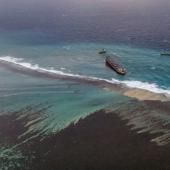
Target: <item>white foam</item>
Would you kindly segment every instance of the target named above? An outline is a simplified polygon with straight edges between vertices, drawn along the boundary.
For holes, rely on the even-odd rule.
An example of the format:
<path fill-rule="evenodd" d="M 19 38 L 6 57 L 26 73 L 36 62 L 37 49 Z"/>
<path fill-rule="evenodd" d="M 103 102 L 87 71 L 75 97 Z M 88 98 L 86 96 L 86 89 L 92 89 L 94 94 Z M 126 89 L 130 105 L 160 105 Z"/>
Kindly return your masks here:
<path fill-rule="evenodd" d="M 10 56 L 6 56 L 4 57 L 0 57 L 0 60 L 10 62 L 8 63 L 12 63 L 26 68 L 33 70 L 37 70 L 41 72 L 55 73 L 55 74 L 67 76 L 72 77 L 76 77 L 88 79 L 99 80 L 103 80 L 107 81 L 108 80 L 98 78 L 96 77 L 91 77 L 77 74 L 67 73 L 64 72 L 60 70 L 56 70 L 52 67 L 47 69 L 48 68 L 43 68 L 41 67 L 37 64 L 33 64 L 26 62 L 24 62 L 24 59 L 20 58 L 15 58 Z"/>
<path fill-rule="evenodd" d="M 24 59 L 20 58 L 15 58 L 10 56 L 6 56 L 4 57 L 0 57 L 0 60 L 9 62 L 10 63 L 16 64 L 23 67 L 33 70 L 37 70 L 40 72 L 51 73 L 55 74 L 60 75 L 76 78 L 76 77 L 78 78 L 92 80 L 96 80 L 103 81 L 114 84 L 118 84 L 123 85 L 130 88 L 134 88 L 146 90 L 150 91 L 154 93 L 165 94 L 169 96 L 170 96 L 170 90 L 166 90 L 161 88 L 156 84 L 152 83 L 144 82 L 133 80 L 127 80 L 121 81 L 116 79 L 112 79 L 112 80 L 100 78 L 89 76 L 80 75 L 78 74 L 66 73 L 62 71 L 58 70 L 56 70 L 53 68 L 52 67 L 50 68 L 49 69 L 40 67 L 38 64 L 33 64 L 26 62 L 24 62 Z"/>
<path fill-rule="evenodd" d="M 128 81 L 130 80 L 120 81 L 116 79 L 112 79 L 113 82 L 117 84 L 123 84 L 131 88 L 136 88 L 150 91 L 156 93 L 162 94 L 166 94 L 170 95 L 170 90 L 166 90 L 161 88 L 156 84 L 152 83 L 144 82 L 134 80 Z"/>

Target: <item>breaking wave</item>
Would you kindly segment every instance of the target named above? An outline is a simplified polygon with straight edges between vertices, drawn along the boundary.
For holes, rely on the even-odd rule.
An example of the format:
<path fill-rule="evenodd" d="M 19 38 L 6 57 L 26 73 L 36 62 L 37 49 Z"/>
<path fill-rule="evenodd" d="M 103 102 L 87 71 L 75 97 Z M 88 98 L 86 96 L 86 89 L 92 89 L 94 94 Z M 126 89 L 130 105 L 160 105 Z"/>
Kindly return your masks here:
<path fill-rule="evenodd" d="M 17 66 L 28 69 L 29 70 L 33 70 L 43 73 L 53 73 L 57 75 L 59 75 L 71 77 L 88 79 L 95 80 L 102 80 L 107 81 L 111 83 L 113 81 L 109 80 L 95 77 L 86 76 L 77 74 L 67 73 L 64 72 L 59 70 L 55 70 L 53 67 L 49 68 L 43 68 L 41 67 L 37 64 L 33 64 L 26 62 L 24 62 L 24 59 L 20 58 L 16 58 L 8 56 L 4 56 L 6 57 L 0 57 L 0 61 L 1 63 L 6 65 L 6 66 L 8 65 L 15 64 L 15 66 Z"/>
<path fill-rule="evenodd" d="M 58 70 L 56 70 L 53 68 L 45 68 L 41 67 L 37 64 L 32 64 L 24 61 L 24 59 L 20 58 L 15 58 L 10 56 L 6 56 L 4 57 L 0 57 L 0 66 L 2 66 L 11 70 L 12 70 L 26 74 L 37 75 L 43 77 L 58 79 L 73 80 L 84 81 L 82 82 L 90 83 L 98 85 L 111 86 L 118 85 L 122 87 L 128 88 L 132 88 L 146 90 L 154 93 L 161 94 L 165 94 L 169 96 L 170 94 L 170 90 L 166 90 L 161 88 L 157 85 L 153 83 L 144 82 L 132 80 L 126 80 L 122 81 L 115 79 L 110 79 L 112 80 L 95 77 L 82 75 L 70 73 L 66 73 L 62 71 Z"/>
<path fill-rule="evenodd" d="M 170 90 L 166 90 L 161 88 L 156 84 L 152 83 L 144 82 L 132 80 L 130 81 L 131 80 L 120 81 L 116 79 L 112 79 L 112 80 L 114 83 L 123 84 L 131 88 L 143 89 L 144 90 L 150 91 L 154 93 L 162 94 L 166 94 L 170 95 Z"/>

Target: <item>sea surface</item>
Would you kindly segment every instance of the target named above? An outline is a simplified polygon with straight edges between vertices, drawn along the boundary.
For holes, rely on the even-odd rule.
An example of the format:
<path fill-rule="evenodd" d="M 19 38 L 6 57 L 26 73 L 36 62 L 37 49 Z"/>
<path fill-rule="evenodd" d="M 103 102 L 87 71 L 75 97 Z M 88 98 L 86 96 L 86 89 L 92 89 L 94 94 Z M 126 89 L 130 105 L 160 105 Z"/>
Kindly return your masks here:
<path fill-rule="evenodd" d="M 21 169 L 31 169 L 34 165 L 34 147 L 31 151 L 24 149 L 23 145 L 31 143 L 40 138 L 40 143 L 47 137 L 57 134 L 62 130 L 97 111 L 104 109 L 115 112 L 122 120 L 128 120 L 127 126 L 131 126 L 131 130 L 137 133 L 144 133 L 155 134 L 151 141 L 156 145 L 163 147 L 170 144 L 170 116 L 169 112 L 170 86 L 170 57 L 166 56 L 160 56 L 160 52 L 166 50 L 170 49 L 170 33 L 169 29 L 170 17 L 170 13 L 165 1 L 161 7 L 154 6 L 139 8 L 130 6 L 126 9 L 120 5 L 117 9 L 110 7 L 107 3 L 102 5 L 96 6 L 97 2 L 92 5 L 97 7 L 93 9 L 84 7 L 79 9 L 80 4 L 75 4 L 68 9 L 68 3 L 64 9 L 65 3 L 58 4 L 65 10 L 60 10 L 54 11 L 52 6 L 47 6 L 48 9 L 52 8 L 53 10 L 44 12 L 37 8 L 29 7 L 27 12 L 18 7 L 16 11 L 12 8 L 8 15 L 4 12 L 0 19 L 1 22 L 0 27 L 0 125 L 1 129 L 0 136 L 0 167 L 2 170 Z M 107 83 L 111 86 L 119 86 L 119 88 L 138 89 L 146 90 L 155 94 L 165 95 L 168 98 L 166 102 L 157 101 L 151 103 L 124 96 L 121 92 L 107 87 Z M 105 48 L 110 56 L 114 56 L 114 59 L 121 63 L 127 70 L 127 76 L 120 76 L 105 66 L 105 57 L 98 54 L 98 49 Z"/>

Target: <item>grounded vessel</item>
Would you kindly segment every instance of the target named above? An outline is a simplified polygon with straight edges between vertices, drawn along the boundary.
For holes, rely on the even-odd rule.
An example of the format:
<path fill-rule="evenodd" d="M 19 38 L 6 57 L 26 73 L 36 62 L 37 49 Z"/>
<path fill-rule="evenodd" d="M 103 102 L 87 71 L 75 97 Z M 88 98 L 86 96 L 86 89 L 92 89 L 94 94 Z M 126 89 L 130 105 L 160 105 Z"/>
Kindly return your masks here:
<path fill-rule="evenodd" d="M 116 72 L 121 75 L 125 75 L 126 74 L 126 70 L 123 68 L 118 64 L 109 56 L 107 56 L 105 60 L 106 65 L 108 66 Z"/>

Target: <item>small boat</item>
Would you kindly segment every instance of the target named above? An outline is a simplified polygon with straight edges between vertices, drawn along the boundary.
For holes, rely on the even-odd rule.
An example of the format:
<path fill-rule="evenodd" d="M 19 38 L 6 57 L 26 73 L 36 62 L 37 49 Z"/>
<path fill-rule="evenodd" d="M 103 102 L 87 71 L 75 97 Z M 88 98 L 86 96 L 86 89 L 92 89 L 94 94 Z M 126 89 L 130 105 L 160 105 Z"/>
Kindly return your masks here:
<path fill-rule="evenodd" d="M 160 55 L 163 56 L 170 56 L 170 51 L 165 51 L 167 52 L 161 52 Z"/>
<path fill-rule="evenodd" d="M 106 50 L 105 49 L 101 49 L 101 51 L 100 49 L 98 53 L 101 54 L 105 54 L 106 52 Z"/>
<path fill-rule="evenodd" d="M 118 64 L 109 56 L 107 56 L 105 60 L 106 65 L 108 66 L 116 72 L 121 75 L 125 75 L 126 74 L 126 70 L 123 68 Z"/>

